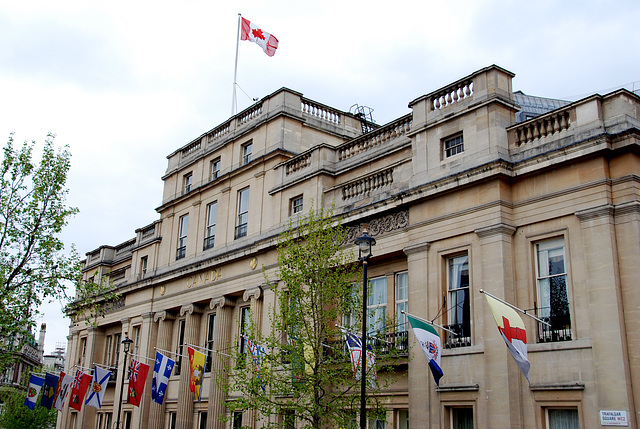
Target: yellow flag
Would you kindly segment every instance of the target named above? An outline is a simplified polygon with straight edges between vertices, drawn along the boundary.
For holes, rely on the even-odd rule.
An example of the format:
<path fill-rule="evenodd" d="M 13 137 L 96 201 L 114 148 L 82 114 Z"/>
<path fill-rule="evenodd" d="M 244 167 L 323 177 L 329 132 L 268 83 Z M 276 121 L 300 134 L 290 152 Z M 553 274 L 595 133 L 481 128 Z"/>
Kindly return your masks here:
<path fill-rule="evenodd" d="M 206 356 L 202 353 L 196 350 L 191 347 L 188 347 L 188 351 L 190 366 L 190 389 L 195 395 L 197 401 L 200 401 L 201 397 L 201 390 L 202 382 L 206 360 Z"/>

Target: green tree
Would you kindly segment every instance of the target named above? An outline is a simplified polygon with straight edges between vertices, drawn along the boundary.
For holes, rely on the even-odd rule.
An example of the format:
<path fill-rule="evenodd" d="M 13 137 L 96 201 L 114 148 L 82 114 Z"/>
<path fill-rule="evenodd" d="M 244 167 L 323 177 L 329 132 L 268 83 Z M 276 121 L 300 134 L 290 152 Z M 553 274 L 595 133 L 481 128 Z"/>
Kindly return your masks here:
<path fill-rule="evenodd" d="M 0 388 L 0 401 L 1 405 L 0 414 L 0 428 L 7 429 L 46 429 L 56 427 L 57 412 L 56 408 L 48 409 L 39 405 L 41 399 L 38 398 L 37 404 L 34 410 L 29 409 L 24 403 L 26 398 L 26 392 L 18 389 L 8 387 Z"/>
<path fill-rule="evenodd" d="M 67 146 L 55 149 L 54 135 L 49 134 L 45 140 L 39 162 L 33 161 L 34 142 L 15 145 L 12 133 L 4 149 L 0 171 L 0 338 L 4 340 L 0 345 L 0 373 L 4 370 L 11 361 L 15 351 L 20 349 L 24 341 L 28 340 L 40 304 L 45 300 L 62 299 L 66 301 L 65 284 L 74 284 L 81 299 L 90 304 L 89 296 L 101 295 L 107 289 L 98 285 L 79 283 L 82 272 L 81 261 L 73 246 L 65 254 L 65 247 L 59 236 L 71 217 L 79 211 L 75 208 L 68 207 L 65 202 L 68 192 L 66 185 L 71 155 Z"/>
<path fill-rule="evenodd" d="M 280 422 L 271 425 L 278 427 L 290 427 L 293 419 L 306 428 L 339 427 L 352 419 L 352 410 L 358 408 L 359 382 L 355 380 L 337 321 L 345 314 L 357 314 L 359 296 L 353 293 L 352 285 L 360 269 L 352 252 L 342 246 L 348 232 L 332 214 L 332 210 L 314 212 L 313 207 L 307 216 L 290 220 L 277 242 L 277 280 L 265 277 L 276 297 L 276 306 L 268 309 L 272 330 L 262 337 L 252 326 L 248 338 L 265 349 L 259 366 L 254 365 L 250 351 L 244 356 L 235 351 L 230 361 L 235 364 L 218 377 L 227 394 L 240 393 L 239 399 L 226 403 L 230 410 L 256 410 L 260 419 L 275 415 L 281 416 Z"/>

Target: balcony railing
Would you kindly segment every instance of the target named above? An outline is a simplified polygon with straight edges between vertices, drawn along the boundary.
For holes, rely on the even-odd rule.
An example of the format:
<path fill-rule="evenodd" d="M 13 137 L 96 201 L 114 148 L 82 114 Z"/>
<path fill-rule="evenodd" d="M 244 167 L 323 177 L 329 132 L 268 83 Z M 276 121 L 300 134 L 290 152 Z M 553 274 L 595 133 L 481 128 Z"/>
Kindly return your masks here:
<path fill-rule="evenodd" d="M 537 343 L 554 342 L 571 341 L 572 337 L 570 316 L 568 308 L 568 302 L 564 302 L 556 307 L 549 307 L 535 308 L 526 311 L 533 311 L 538 318 L 551 325 L 551 326 L 538 322 L 538 333 Z"/>
<path fill-rule="evenodd" d="M 446 325 L 443 326 L 456 334 L 454 335 L 447 332 L 445 341 L 444 348 L 452 348 L 467 347 L 471 345 L 471 334 L 470 323 L 460 323 L 456 324 Z"/>
<path fill-rule="evenodd" d="M 205 237 L 204 242 L 203 250 L 206 250 L 214 247 L 215 236 L 208 236 L 210 237 Z"/>

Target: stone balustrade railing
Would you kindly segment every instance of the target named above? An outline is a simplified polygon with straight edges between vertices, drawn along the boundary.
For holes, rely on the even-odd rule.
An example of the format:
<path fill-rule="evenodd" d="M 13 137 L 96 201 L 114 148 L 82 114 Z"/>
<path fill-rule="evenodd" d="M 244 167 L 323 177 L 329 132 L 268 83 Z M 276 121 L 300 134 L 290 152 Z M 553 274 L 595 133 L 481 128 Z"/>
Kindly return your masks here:
<path fill-rule="evenodd" d="M 340 112 L 337 110 L 332 108 L 310 100 L 309 99 L 301 98 L 301 107 L 302 113 L 306 115 L 315 117 L 318 119 L 329 122 L 335 124 L 340 124 Z"/>
<path fill-rule="evenodd" d="M 240 115 L 237 119 L 239 125 L 243 125 L 262 115 L 263 111 L 263 104 L 264 103 L 260 102 L 240 113 Z"/>
<path fill-rule="evenodd" d="M 197 151 L 201 148 L 201 139 L 197 139 L 199 140 L 193 142 L 182 149 L 181 153 L 183 157 L 188 156 L 193 153 Z"/>
<path fill-rule="evenodd" d="M 389 124 L 363 136 L 341 145 L 338 149 L 339 153 L 339 162 L 348 158 L 373 148 L 379 145 L 405 135 L 410 131 L 412 122 L 412 115 L 408 114 Z"/>
<path fill-rule="evenodd" d="M 115 248 L 115 255 L 116 257 L 122 255 L 122 254 L 130 251 L 135 245 L 135 239 L 133 239 L 119 245 Z"/>
<path fill-rule="evenodd" d="M 539 116 L 509 129 L 510 140 L 518 147 L 536 140 L 559 133 L 568 129 L 571 124 L 571 109 L 558 110 L 545 115 Z"/>
<path fill-rule="evenodd" d="M 375 190 L 393 184 L 393 167 L 385 170 L 379 171 L 364 177 L 356 181 L 347 184 L 342 187 L 342 198 L 344 200 L 365 195 Z"/>
<path fill-rule="evenodd" d="M 230 132 L 231 126 L 231 121 L 227 121 L 227 122 L 215 128 L 207 134 L 207 143 L 210 143 L 226 135 Z"/>
<path fill-rule="evenodd" d="M 142 230 L 141 239 L 142 240 L 146 240 L 154 236 L 155 232 L 155 224 L 152 225 Z"/>
<path fill-rule="evenodd" d="M 311 165 L 311 152 L 305 153 L 295 157 L 285 163 L 285 175 L 289 175 L 297 172 Z"/>
<path fill-rule="evenodd" d="M 433 110 L 440 110 L 459 102 L 473 95 L 473 80 L 471 79 L 458 81 L 450 85 L 435 93 L 431 98 L 431 106 Z"/>

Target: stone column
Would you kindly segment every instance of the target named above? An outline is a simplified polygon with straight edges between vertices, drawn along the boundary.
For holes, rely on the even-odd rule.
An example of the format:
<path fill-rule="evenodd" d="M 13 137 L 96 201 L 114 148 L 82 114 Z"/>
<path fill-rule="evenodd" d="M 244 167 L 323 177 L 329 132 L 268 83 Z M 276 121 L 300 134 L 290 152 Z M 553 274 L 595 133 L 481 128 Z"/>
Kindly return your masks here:
<path fill-rule="evenodd" d="M 130 353 L 126 356 L 127 361 L 125 361 L 125 355 L 123 349 L 122 341 L 127 337 L 130 329 L 130 322 L 131 318 L 127 317 L 120 320 L 122 325 L 120 343 L 113 345 L 119 349 L 119 362 L 114 363 L 117 369 L 116 388 L 114 395 L 114 411 L 113 418 L 114 428 L 116 423 L 120 418 L 120 428 L 124 427 L 124 417 L 125 405 L 127 400 L 128 384 L 128 367 L 130 360 Z M 124 376 L 126 382 L 122 390 L 122 397 L 119 396 L 121 383 Z M 118 400 L 121 401 L 120 412 L 120 416 L 116 415 L 118 408 Z"/>
<path fill-rule="evenodd" d="M 428 371 L 424 370 L 425 365 L 423 353 L 412 332 L 408 335 L 409 347 L 409 364 L 408 395 L 411 423 L 413 427 L 428 428 L 433 406 L 426 406 L 430 403 L 431 393 L 434 389 L 434 382 Z M 409 277 L 408 292 L 409 312 L 425 319 L 429 319 L 431 314 L 437 314 L 438 308 L 437 299 L 430 307 L 428 300 L 429 294 L 425 285 L 428 284 L 428 251 L 431 243 L 420 243 L 402 249 L 407 256 L 407 262 Z M 439 401 L 435 413 L 435 420 L 437 421 Z"/>
<path fill-rule="evenodd" d="M 98 327 L 90 326 L 86 329 L 88 330 L 86 349 L 86 356 L 84 362 L 81 363 L 84 367 L 93 368 L 93 363 L 96 359 L 95 352 L 98 333 Z M 82 427 L 88 427 L 95 421 L 96 407 L 87 407 L 83 404 L 79 413 L 78 420 L 82 425 Z M 82 368 L 82 371 L 87 374 L 92 375 L 91 371 Z M 90 388 L 85 395 L 85 401 L 90 392 Z"/>
<path fill-rule="evenodd" d="M 522 407 L 521 400 L 522 382 L 526 380 L 513 360 L 498 332 L 492 313 L 483 294 L 477 293 L 482 289 L 517 306 L 518 302 L 514 285 L 513 250 L 513 239 L 515 227 L 502 223 L 474 230 L 480 240 L 480 253 L 476 252 L 470 254 L 471 292 L 471 301 L 473 314 L 475 341 L 484 338 L 484 384 L 487 393 L 478 403 L 478 427 L 506 427 L 517 428 L 522 427 Z M 476 268 L 481 272 L 474 273 Z"/>
<path fill-rule="evenodd" d="M 261 328 L 262 303 L 261 296 L 262 290 L 259 286 L 251 289 L 247 289 L 244 293 L 243 298 L 244 302 L 250 300 L 250 315 L 257 333 Z M 246 417 L 246 424 L 243 418 L 243 425 L 248 425 L 252 427 L 256 427 L 256 422 L 257 414 L 255 410 L 247 410 L 244 414 Z"/>
<path fill-rule="evenodd" d="M 154 321 L 159 323 L 157 336 L 156 347 L 160 349 L 167 350 L 171 349 L 173 325 L 175 319 L 175 315 L 167 311 L 163 311 L 154 313 Z M 164 400 L 162 405 L 157 404 L 155 401 L 151 401 L 149 412 L 148 424 L 149 429 L 164 429 L 165 408 Z M 148 378 L 152 378 L 152 375 Z"/>
<path fill-rule="evenodd" d="M 143 320 L 140 333 L 141 345 L 139 351 L 140 355 L 154 359 L 155 357 L 155 353 L 152 342 L 153 334 L 156 329 L 153 319 L 154 313 L 152 312 L 148 312 L 141 315 Z M 149 420 L 149 414 L 152 401 L 150 393 L 152 386 L 152 378 L 154 366 L 154 360 L 147 361 L 141 358 L 142 362 L 151 366 L 145 384 L 144 393 L 141 398 L 141 402 L 137 412 L 138 422 L 134 421 L 133 424 L 142 429 Z"/>
<path fill-rule="evenodd" d="M 77 361 L 77 356 L 79 344 L 79 330 L 71 333 L 67 338 L 68 341 L 64 372 L 73 376 L 75 375 L 75 369 L 74 367 Z M 64 428 L 69 427 L 71 420 L 70 415 L 71 413 L 68 404 L 69 399 L 67 397 L 63 411 L 59 413 L 56 427 L 60 427 Z"/>
<path fill-rule="evenodd" d="M 629 385 L 630 375 L 627 339 L 624 330 L 624 320 L 621 283 L 614 223 L 614 207 L 609 204 L 574 213 L 581 222 L 585 268 L 586 294 L 591 335 L 595 382 L 595 386 L 608 386 L 597 390 L 597 410 L 633 410 L 633 402 Z M 636 418 L 635 412 L 629 412 L 630 426 L 635 426 Z M 637 272 L 637 259 L 634 263 Z M 637 273 L 635 285 L 637 287 Z"/>
<path fill-rule="evenodd" d="M 194 394 L 190 390 L 190 371 L 188 358 L 183 357 L 178 392 L 177 429 L 191 429 L 193 425 Z M 186 315 L 184 337 L 184 344 L 194 344 L 198 342 L 198 338 L 202 309 L 193 303 L 182 307 L 180 311 L 180 316 Z M 186 353 L 187 348 L 183 346 L 183 354 Z"/>
<path fill-rule="evenodd" d="M 218 387 L 218 383 L 224 383 L 228 375 L 226 369 L 229 364 L 229 360 L 227 356 L 217 353 L 213 353 L 212 360 L 209 392 L 209 399 L 207 411 L 207 429 L 224 429 L 227 425 L 219 419 L 226 414 L 225 398 L 224 391 Z M 214 333 L 214 350 L 218 352 L 226 350 L 229 346 L 232 340 L 233 326 L 233 312 L 235 305 L 235 301 L 225 296 L 211 299 L 210 308 L 216 310 L 216 317 Z"/>

